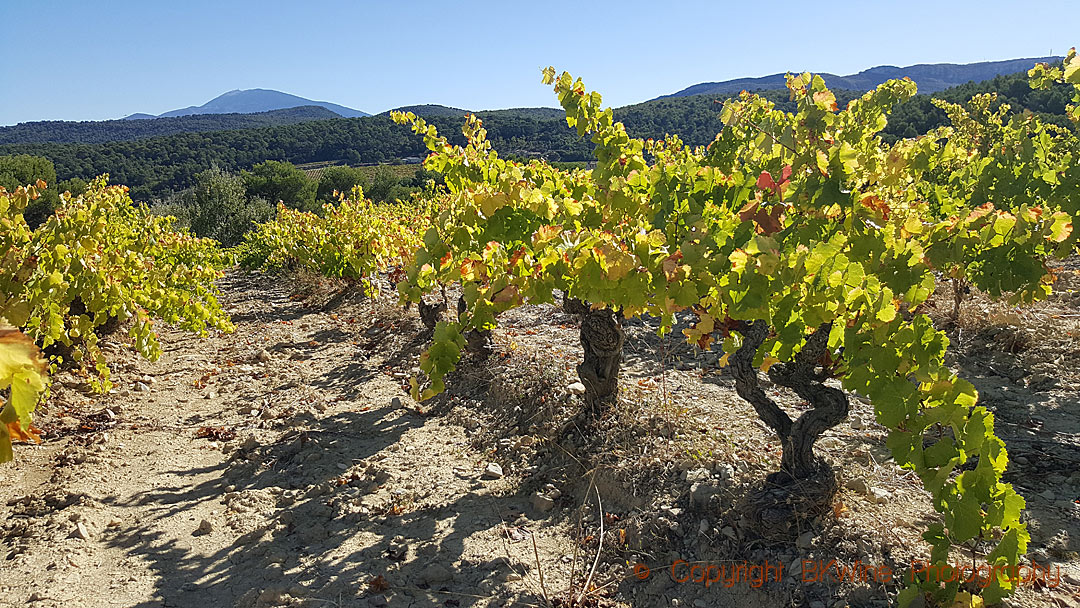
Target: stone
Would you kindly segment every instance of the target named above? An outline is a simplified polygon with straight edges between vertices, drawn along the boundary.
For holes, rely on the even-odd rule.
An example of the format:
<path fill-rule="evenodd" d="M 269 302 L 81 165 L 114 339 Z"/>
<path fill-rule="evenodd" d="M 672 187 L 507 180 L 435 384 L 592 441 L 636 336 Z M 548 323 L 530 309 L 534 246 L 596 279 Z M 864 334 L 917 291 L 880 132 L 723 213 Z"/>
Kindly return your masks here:
<path fill-rule="evenodd" d="M 864 428 L 864 423 L 862 419 L 856 416 L 852 416 L 850 423 L 850 427 L 854 430 L 860 430 Z"/>
<path fill-rule="evenodd" d="M 884 504 L 888 502 L 892 497 L 891 493 L 885 490 L 877 488 L 872 488 L 871 492 L 874 502 L 878 504 Z"/>
<path fill-rule="evenodd" d="M 388 601 L 386 597 L 380 594 L 369 596 L 367 603 L 374 608 L 380 608 L 388 606 Z"/>
<path fill-rule="evenodd" d="M 708 506 L 711 499 L 717 492 L 716 487 L 706 483 L 694 483 L 690 489 L 690 504 L 692 507 L 703 508 Z"/>
<path fill-rule="evenodd" d="M 150 387 L 146 384 L 140 381 L 135 383 L 134 390 L 137 392 L 150 392 Z"/>
<path fill-rule="evenodd" d="M 489 463 L 484 470 L 483 477 L 487 479 L 498 479 L 503 477 L 504 473 L 502 467 L 497 463 Z"/>
<path fill-rule="evenodd" d="M 393 397 L 391 400 L 391 407 L 395 409 L 398 409 L 402 407 L 402 402 L 400 398 L 398 397 Z"/>
<path fill-rule="evenodd" d="M 555 506 L 555 502 L 552 498 L 540 493 L 536 493 L 533 495 L 532 502 L 533 506 L 538 510 L 544 512 L 550 511 Z"/>
<path fill-rule="evenodd" d="M 810 549 L 813 543 L 814 535 L 812 531 L 807 531 L 799 536 L 796 542 L 796 546 L 802 549 Z"/>
<path fill-rule="evenodd" d="M 845 482 L 845 488 L 852 490 L 861 494 L 869 494 L 870 489 L 866 481 L 860 478 L 853 478 Z"/>
<path fill-rule="evenodd" d="M 194 535 L 203 535 L 210 534 L 213 530 L 213 525 L 209 520 L 203 519 L 195 530 Z"/>
<path fill-rule="evenodd" d="M 432 563 L 424 568 L 420 575 L 421 582 L 428 584 L 447 582 L 453 579 L 452 573 L 444 566 L 438 563 Z"/>
<path fill-rule="evenodd" d="M 85 524 L 81 521 L 77 523 L 76 528 L 74 532 L 74 536 L 83 540 L 90 540 L 90 534 Z"/>
<path fill-rule="evenodd" d="M 711 476 L 708 470 L 701 468 L 703 469 L 695 469 L 686 471 L 685 476 L 686 481 L 693 483 L 694 482 L 701 482 L 708 481 Z"/>
<path fill-rule="evenodd" d="M 255 356 L 256 360 L 263 363 L 270 361 L 271 357 L 270 353 L 266 349 L 261 349 Z"/>
<path fill-rule="evenodd" d="M 582 395 L 585 393 L 586 389 L 585 385 L 580 382 L 576 382 L 569 385 L 567 389 L 571 394 L 578 395 Z"/>

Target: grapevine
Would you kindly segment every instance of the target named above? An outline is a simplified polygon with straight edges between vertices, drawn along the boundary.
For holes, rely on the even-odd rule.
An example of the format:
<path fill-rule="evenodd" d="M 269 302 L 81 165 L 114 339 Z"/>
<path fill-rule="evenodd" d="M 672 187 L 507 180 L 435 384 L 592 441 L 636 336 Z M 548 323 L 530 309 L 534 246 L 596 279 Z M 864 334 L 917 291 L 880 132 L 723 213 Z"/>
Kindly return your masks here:
<path fill-rule="evenodd" d="M 944 564 L 952 545 L 997 541 L 987 558 L 991 564 L 1016 564 L 1029 538 L 1020 518 L 1025 501 L 1000 479 L 1008 463 L 1005 445 L 994 433 L 994 419 L 970 383 L 956 376 L 943 362 L 948 340 L 918 308 L 934 291 L 940 272 L 962 273 L 991 294 L 1027 303 L 1047 296 L 1052 277 L 1043 260 L 1076 251 L 1074 187 L 1047 182 L 1046 172 L 1068 167 L 1076 136 L 1023 116 L 1006 121 L 989 119 L 979 98 L 967 110 L 989 125 L 975 138 L 955 108 L 951 113 L 958 125 L 888 147 L 878 137 L 891 107 L 915 94 L 914 82 L 891 80 L 840 110 L 821 77 L 804 74 L 787 79 L 798 112 L 784 114 L 762 99 L 746 93 L 723 108 L 724 128 L 707 150 L 686 148 L 675 136 L 659 142 L 632 139 L 581 81 L 547 68 L 543 81 L 554 86 L 569 123 L 595 144 L 598 163 L 593 171 L 561 171 L 540 162 L 510 163 L 492 152 L 480 121 L 469 117 L 463 129 L 467 144 L 455 147 L 417 116 L 395 112 L 392 117 L 422 135 L 431 153 L 424 167 L 445 174 L 449 197 L 398 289 L 411 302 L 443 284 L 461 282 L 466 306 L 456 321 L 439 323 L 420 367 L 432 381 L 418 398 L 436 395 L 461 357 L 465 331 L 493 329 L 499 313 L 517 305 L 552 302 L 554 289 L 592 304 L 592 325 L 603 329 L 586 337 L 587 316 L 581 331 L 587 359 L 579 368 L 592 416 L 602 415 L 615 396 L 622 318 L 650 313 L 661 320 L 660 332 L 670 331 L 676 312 L 693 312 L 698 322 L 684 333 L 690 342 L 707 348 L 718 331 L 739 392 L 780 437 L 784 450 L 777 482 L 820 477 L 828 468 L 812 455 L 815 438 L 848 415 L 847 395 L 826 383 L 831 378 L 870 399 L 879 422 L 890 430 L 887 443 L 898 463 L 917 472 L 943 519 L 923 536 L 933 546 L 932 561 Z M 794 421 L 758 386 L 758 370 L 803 397 L 812 408 Z M 1007 151 L 1038 137 L 1030 156 L 1039 160 L 1014 173 L 1020 183 L 1002 192 L 1004 168 L 1023 165 Z M 1000 575 L 983 591 L 987 600 L 997 600 L 1014 586 Z M 927 429 L 939 424 L 952 431 L 934 441 L 924 441 Z M 951 598 L 956 583 L 924 591 Z M 908 602 L 921 590 L 911 585 L 900 600 Z"/>
<path fill-rule="evenodd" d="M 407 201 L 376 203 L 364 198 L 362 189 L 358 185 L 348 197 L 343 196 L 338 203 L 323 205 L 321 214 L 293 210 L 280 205 L 275 219 L 257 226 L 256 230 L 247 235 L 241 247 L 240 265 L 249 269 L 266 268 L 271 269 L 304 268 L 325 276 L 337 278 L 359 285 L 369 297 L 379 293 L 378 273 L 389 273 L 394 280 L 401 268 L 421 243 L 420 238 L 431 222 L 434 200 L 431 196 L 417 196 Z"/>
<path fill-rule="evenodd" d="M 153 360 L 161 354 L 153 322 L 155 318 L 203 335 L 210 327 L 228 331 L 233 327 L 218 303 L 214 282 L 229 259 L 214 242 L 172 229 L 172 218 L 153 216 L 147 209 L 134 206 L 123 186 L 109 186 L 105 176 L 93 182 L 81 197 L 63 197 L 60 208 L 38 229 L 30 230 L 21 213 L 46 185 L 42 182 L 10 193 L 0 189 L 0 318 L 22 331 L 4 330 L 6 335 L 23 336 L 44 350 L 53 368 L 71 364 L 102 393 L 111 387 L 108 364 L 99 346 L 100 332 L 130 320 L 129 342 L 137 352 Z M 23 391 L 10 402 L 24 430 L 29 423 L 29 393 Z"/>

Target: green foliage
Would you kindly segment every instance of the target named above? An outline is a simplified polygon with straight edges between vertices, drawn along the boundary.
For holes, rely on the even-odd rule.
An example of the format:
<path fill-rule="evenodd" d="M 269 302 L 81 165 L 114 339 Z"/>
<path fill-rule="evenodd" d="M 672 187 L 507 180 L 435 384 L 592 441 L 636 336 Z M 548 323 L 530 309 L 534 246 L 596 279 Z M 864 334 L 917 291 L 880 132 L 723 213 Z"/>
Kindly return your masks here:
<path fill-rule="evenodd" d="M 248 195 L 276 203 L 281 202 L 289 208 L 304 210 L 311 210 L 315 208 L 316 184 L 302 171 L 296 168 L 292 163 L 269 160 L 256 165 L 249 171 L 242 171 L 241 176 Z"/>
<path fill-rule="evenodd" d="M 133 322 L 128 335 L 132 349 L 153 360 L 161 354 L 153 324 L 156 318 L 202 335 L 211 327 L 229 331 L 233 327 L 218 303 L 215 281 L 228 260 L 214 242 L 172 229 L 172 219 L 153 215 L 146 208 L 135 207 L 123 186 L 108 186 L 104 177 L 89 185 L 87 192 L 77 198 L 63 199 L 60 208 L 37 229 L 30 229 L 20 212 L 45 185 L 42 181 L 33 189 L 18 189 L 11 195 L 0 189 L 0 317 L 21 329 L 43 348 L 60 347 L 52 363 L 63 364 L 68 356 L 99 390 L 109 389 L 109 369 L 98 344 L 98 329 L 112 320 Z"/>
<path fill-rule="evenodd" d="M 45 157 L 22 154 L 11 156 L 0 156 L 0 186 L 12 192 L 26 184 L 33 184 L 40 180 L 52 185 L 56 183 L 57 176 L 53 163 Z M 55 210 L 59 203 L 59 198 L 57 188 L 41 190 L 38 197 L 30 202 L 22 214 L 31 228 L 40 225 Z"/>
<path fill-rule="evenodd" d="M 254 228 L 256 224 L 270 219 L 274 214 L 274 209 L 264 198 L 248 198 L 242 178 L 215 167 L 198 175 L 195 187 L 182 193 L 169 202 L 154 209 L 160 214 L 176 216 L 179 225 L 190 229 L 196 236 L 214 239 L 224 246 L 231 247 L 241 243 L 245 234 Z"/>
<path fill-rule="evenodd" d="M 0 390 L 10 393 L 7 402 L 0 396 L 0 464 L 12 461 L 12 439 L 28 439 L 40 441 L 30 425 L 32 412 L 35 408 L 40 394 L 44 391 L 45 363 L 33 342 L 19 331 L 0 320 Z"/>
<path fill-rule="evenodd" d="M 101 143 L 23 143 L 0 145 L 0 154 L 31 154 L 51 159 L 61 180 L 77 176 L 86 179 L 107 172 L 132 187 L 133 196 L 143 200 L 192 187 L 196 175 L 214 165 L 235 173 L 268 159 L 286 160 L 296 164 L 345 161 L 351 165 L 382 162 L 412 156 L 423 156 L 423 142 L 408 132 L 395 128 L 387 115 L 351 119 L 339 119 L 269 127 L 156 136 L 136 141 L 104 141 L 108 136 L 84 137 L 80 140 Z M 552 161 L 581 162 L 592 158 L 593 144 L 566 129 L 565 120 L 548 109 L 524 109 L 479 112 L 493 146 L 504 158 L 542 158 Z M 665 98 L 615 109 L 614 118 L 625 124 L 630 137 L 662 139 L 669 133 L 678 133 L 683 142 L 692 146 L 709 144 L 721 126 L 717 114 L 726 96 L 700 95 Z M 1009 104 L 1016 112 L 1027 108 L 1062 125 L 1070 124 L 1062 113 L 1069 89 L 1063 83 L 1045 90 L 1031 90 L 1022 77 L 1009 76 L 938 92 L 933 96 L 958 104 L 981 92 L 999 92 L 999 102 Z M 904 137 L 915 137 L 947 123 L 947 115 L 933 105 L 930 97 L 919 95 L 898 105 L 882 136 L 888 143 Z M 459 132 L 463 111 L 425 118 L 443 132 Z M 786 90 L 759 92 L 785 112 L 795 110 Z M 850 91 L 834 91 L 840 108 L 862 94 Z M 454 137 L 452 143 L 464 143 Z"/>
<path fill-rule="evenodd" d="M 305 268 L 325 276 L 339 278 L 362 287 L 368 295 L 378 293 L 377 273 L 388 272 L 395 277 L 419 245 L 421 236 L 430 224 L 433 211 L 433 197 L 429 194 L 391 203 L 377 203 L 365 198 L 362 188 L 358 187 L 338 204 L 325 204 L 319 214 L 293 210 L 280 204 L 276 219 L 260 225 L 245 237 L 245 241 L 240 248 L 240 265 L 248 270 Z"/>
<path fill-rule="evenodd" d="M 338 200 L 334 193 L 347 194 L 356 186 L 364 186 L 368 182 L 362 169 L 345 166 L 333 166 L 325 169 L 319 178 L 316 196 L 317 200 L 324 203 L 331 202 Z"/>
<path fill-rule="evenodd" d="M 449 194 L 398 290 L 410 302 L 448 283 L 461 282 L 467 309 L 456 321 L 440 324 L 420 366 L 432 383 L 418 398 L 435 395 L 461 356 L 464 330 L 494 328 L 498 313 L 522 304 L 551 302 L 553 289 L 630 316 L 649 314 L 661 318 L 661 333 L 669 331 L 677 311 L 693 310 L 698 322 L 684 333 L 690 343 L 707 346 L 719 330 L 729 356 L 740 347 L 747 322 L 766 322 L 772 329 L 754 358 L 762 368 L 793 361 L 817 327 L 831 328 L 820 373 L 839 378 L 845 389 L 869 395 L 897 462 L 917 472 L 946 523 L 927 532 L 937 562 L 946 561 L 951 544 L 1000 539 L 990 561 L 1015 564 L 1029 537 L 1019 519 L 1024 500 L 1000 479 L 1007 463 L 1004 443 L 993 433 L 993 415 L 977 402 L 977 392 L 943 363 L 948 340 L 924 315 L 911 313 L 933 293 L 939 268 L 965 274 L 993 295 L 1009 291 L 1017 302 L 1045 297 L 1050 276 L 1042 260 L 1076 250 L 1070 191 L 1037 183 L 1070 165 L 1076 135 L 1048 127 L 1032 115 L 967 127 L 960 111 L 952 112 L 958 123 L 929 137 L 886 145 L 881 138 L 889 110 L 916 95 L 914 82 L 889 81 L 841 109 L 818 75 L 788 76 L 793 111 L 784 112 L 762 97 L 744 94 L 722 108 L 723 129 L 706 150 L 684 146 L 678 137 L 660 141 L 634 139 L 582 82 L 548 68 L 543 79 L 554 87 L 569 125 L 595 145 L 597 164 L 594 170 L 560 170 L 543 162 L 511 163 L 495 154 L 478 119 L 465 120 L 466 146 L 454 146 L 423 119 L 395 112 L 393 119 L 410 124 L 432 153 L 424 167 L 444 174 Z M 978 190 L 1003 192 L 1005 174 L 1015 176 L 1001 210 L 982 202 Z M 924 433 L 937 423 L 951 428 L 953 433 L 924 448 Z M 1011 590 L 1011 582 L 999 578 L 984 592 L 991 601 Z M 1046 135 L 1021 158 L 1006 152 Z M 971 458 L 978 463 L 973 471 L 958 471 Z"/>

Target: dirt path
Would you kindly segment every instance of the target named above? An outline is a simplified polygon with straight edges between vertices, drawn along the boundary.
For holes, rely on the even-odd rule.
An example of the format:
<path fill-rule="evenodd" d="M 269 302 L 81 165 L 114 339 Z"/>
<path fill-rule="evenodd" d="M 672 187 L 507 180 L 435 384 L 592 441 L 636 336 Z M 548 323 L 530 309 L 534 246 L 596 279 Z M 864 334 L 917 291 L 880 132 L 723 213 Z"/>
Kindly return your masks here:
<path fill-rule="evenodd" d="M 427 338 L 414 310 L 359 300 L 326 312 L 301 305 L 281 278 L 230 273 L 222 283 L 223 301 L 238 331 L 203 339 L 164 329 L 162 359 L 151 364 L 120 348 L 109 349 L 117 388 L 107 396 L 90 395 L 76 378 L 60 374 L 48 407 L 38 419 L 48 441 L 40 446 L 19 446 L 16 463 L 0 470 L 0 606 L 66 607 L 459 606 L 539 606 L 564 594 L 603 543 L 589 606 L 886 606 L 897 586 L 801 580 L 796 566 L 804 559 L 899 566 L 929 554 L 919 535 L 936 516 L 917 478 L 891 463 L 870 404 L 853 397 L 851 418 L 825 434 L 815 449 L 833 463 L 843 485 L 831 516 L 791 523 L 798 540 L 767 541 L 747 530 L 742 502 L 778 464 L 777 440 L 734 393 L 731 377 L 716 371 L 717 353 L 694 353 L 677 339 L 658 339 L 647 321 L 628 322 L 621 404 L 598 433 L 560 431 L 581 407 L 571 385 L 581 353 L 573 318 L 552 305 L 515 309 L 500 319 L 494 357 L 463 363 L 440 398 L 418 407 L 404 390 Z M 996 412 L 1013 460 L 1008 475 L 1027 498 L 1032 562 L 1061 565 L 1061 587 L 1022 589 L 1013 606 L 1069 606 L 1080 582 L 1080 472 L 1080 410 L 1077 405 L 1080 322 L 1064 333 L 1061 319 L 1074 319 L 1079 300 L 1069 291 L 1044 310 L 1045 329 L 1026 323 L 1033 346 L 1016 355 L 1008 351 L 1016 336 L 993 327 L 957 337 L 951 355 Z M 678 560 L 712 564 L 782 562 L 783 582 L 707 587 L 676 582 L 667 572 Z M 768 388 L 781 405 L 797 415 L 801 400 Z M 647 564 L 652 576 L 640 581 L 629 567 Z M 603 494 L 603 517 L 591 499 Z"/>
<path fill-rule="evenodd" d="M 237 325 L 235 334 L 200 339 L 166 330 L 162 338 L 166 353 L 154 364 L 117 352 L 116 393 L 99 399 L 60 388 L 59 403 L 42 419 L 53 436 L 68 435 L 37 448 L 20 449 L 17 465 L 0 469 L 0 485 L 14 491 L 0 508 L 5 538 L 0 606 L 156 606 L 397 605 L 485 605 L 514 597 L 529 603 L 539 597 L 527 564 L 532 563 L 532 537 L 543 560 L 558 563 L 570 543 L 562 527 L 541 525 L 528 517 L 528 504 L 514 494 L 511 476 L 488 480 L 485 457 L 467 446 L 462 428 L 418 414 L 382 361 L 364 350 L 394 328 L 372 327 L 364 306 L 330 315 L 304 309 L 272 278 L 231 276 L 224 282 L 225 304 Z M 231 442 L 195 436 L 220 429 L 238 434 Z M 559 585 L 559 573 L 553 569 L 546 584 Z"/>

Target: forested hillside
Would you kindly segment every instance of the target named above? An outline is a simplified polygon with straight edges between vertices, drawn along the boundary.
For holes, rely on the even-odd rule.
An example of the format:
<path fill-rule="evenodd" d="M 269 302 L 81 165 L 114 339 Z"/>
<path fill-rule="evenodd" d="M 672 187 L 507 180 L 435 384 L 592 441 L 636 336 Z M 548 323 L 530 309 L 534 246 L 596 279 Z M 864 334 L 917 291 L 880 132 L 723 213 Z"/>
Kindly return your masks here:
<path fill-rule="evenodd" d="M 172 117 L 153 117 L 139 120 L 125 119 L 101 121 L 43 121 L 22 123 L 12 126 L 0 127 L 0 144 L 35 143 L 101 143 L 133 140 L 184 133 L 220 131 L 294 124 L 308 121 L 341 118 L 338 114 L 319 106 L 303 106 L 257 113 L 201 114 Z"/>
<path fill-rule="evenodd" d="M 89 178 L 108 172 L 115 181 L 129 185 L 136 199 L 146 199 L 193 186 L 195 175 L 215 165 L 230 172 L 247 169 L 266 160 L 288 161 L 297 164 L 340 160 L 352 164 L 386 162 L 425 154 L 421 138 L 394 127 L 387 115 L 360 118 L 324 120 L 249 129 L 178 134 L 127 141 L 112 141 L 105 143 L 29 143 L 0 145 L 0 155 L 27 154 L 49 158 L 55 165 L 58 179 Z M 551 161 L 582 161 L 591 158 L 593 144 L 580 138 L 555 111 L 544 107 L 479 112 L 493 147 L 501 153 L 520 158 L 541 157 Z M 659 139 L 675 132 L 689 145 L 708 145 L 719 128 L 720 100 L 709 95 L 666 98 L 614 109 L 615 118 L 625 123 L 630 136 Z M 957 103 L 981 92 L 998 92 L 1000 103 L 1009 103 L 1013 110 L 1028 109 L 1041 114 L 1046 121 L 1062 125 L 1070 124 L 1063 114 L 1070 94 L 1064 85 L 1046 90 L 1031 90 L 1023 73 L 947 89 L 932 96 Z M 930 96 L 919 95 L 898 106 L 882 136 L 886 141 L 915 136 L 946 123 L 945 113 L 932 105 Z M 445 133 L 457 133 L 464 117 L 454 108 L 429 105 L 413 107 Z M 762 95 L 787 112 L 795 108 L 786 91 L 762 91 Z M 200 121 L 256 119 L 260 115 L 189 116 L 169 121 Z M 835 91 L 840 108 L 864 91 Z M 115 121 L 135 129 L 158 121 Z M 113 135 L 84 133 L 79 141 L 94 141 Z"/>

